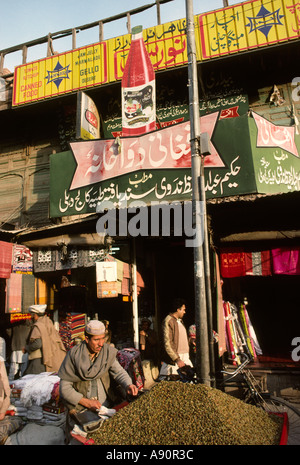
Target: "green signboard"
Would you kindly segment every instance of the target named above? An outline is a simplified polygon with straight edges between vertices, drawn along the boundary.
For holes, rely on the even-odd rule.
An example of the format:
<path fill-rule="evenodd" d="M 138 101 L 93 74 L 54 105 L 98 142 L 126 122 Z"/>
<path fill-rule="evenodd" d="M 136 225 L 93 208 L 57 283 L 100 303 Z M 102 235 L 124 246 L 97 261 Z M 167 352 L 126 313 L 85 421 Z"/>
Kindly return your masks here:
<path fill-rule="evenodd" d="M 253 112 L 251 118 L 249 118 L 249 131 L 251 140 L 252 152 L 256 184 L 258 193 L 268 193 L 273 194 L 300 191 L 300 136 L 298 135 L 295 126 L 276 126 Z"/>
<path fill-rule="evenodd" d="M 113 125 L 106 127 L 113 135 L 106 139 L 70 143 L 70 150 L 50 156 L 50 217 L 57 217 L 90 213 L 100 211 L 104 208 L 113 209 L 141 205 L 150 205 L 154 202 L 172 202 L 192 200 L 192 188 L 190 136 L 190 123 L 186 116 L 186 109 L 184 105 L 166 113 L 166 124 L 155 131 L 136 137 L 122 138 L 119 134 L 120 122 L 115 125 L 116 132 L 112 131 Z M 270 193 L 289 192 L 300 189 L 300 136 L 296 134 L 296 127 L 276 126 L 254 112 L 249 113 L 247 97 L 239 95 L 212 101 L 202 102 L 200 106 L 200 122 L 201 132 L 206 132 L 210 139 L 211 154 L 204 158 L 206 199 L 225 197 L 255 193 Z"/>
<path fill-rule="evenodd" d="M 105 202 L 109 209 L 124 206 L 124 199 L 127 207 L 138 202 L 149 205 L 153 202 L 168 202 L 192 200 L 191 156 L 189 138 L 189 122 L 187 121 L 146 135 L 139 138 L 129 138 L 117 140 L 103 140 L 70 143 L 71 150 L 51 155 L 50 160 L 50 217 L 56 217 L 94 212 Z M 214 112 L 204 117 L 202 127 L 210 133 L 212 154 L 205 158 L 205 185 L 207 198 L 221 197 L 255 192 L 256 187 L 252 159 L 247 116 L 219 119 L 220 112 Z"/>

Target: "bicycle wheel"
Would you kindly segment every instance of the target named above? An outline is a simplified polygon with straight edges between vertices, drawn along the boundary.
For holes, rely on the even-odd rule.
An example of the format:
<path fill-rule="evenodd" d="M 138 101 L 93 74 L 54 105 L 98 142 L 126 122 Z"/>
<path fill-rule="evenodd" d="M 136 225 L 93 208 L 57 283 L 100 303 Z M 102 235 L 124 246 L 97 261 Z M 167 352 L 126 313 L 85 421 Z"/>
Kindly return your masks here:
<path fill-rule="evenodd" d="M 268 412 L 281 413 L 287 413 L 288 417 L 288 445 L 300 445 L 300 411 L 293 405 L 281 398 L 278 398 L 270 395 L 262 401 L 261 407 Z"/>

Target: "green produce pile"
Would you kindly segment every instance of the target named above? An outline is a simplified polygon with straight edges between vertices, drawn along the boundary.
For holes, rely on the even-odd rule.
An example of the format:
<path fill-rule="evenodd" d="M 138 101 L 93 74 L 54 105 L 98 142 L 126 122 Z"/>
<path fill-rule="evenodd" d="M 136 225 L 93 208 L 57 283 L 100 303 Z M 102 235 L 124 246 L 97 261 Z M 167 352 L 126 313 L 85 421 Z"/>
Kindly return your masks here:
<path fill-rule="evenodd" d="M 250 405 L 219 390 L 200 384 L 191 384 L 179 382 L 162 381 L 136 400 L 120 410 L 110 419 L 105 421 L 100 429 L 88 436 L 94 439 L 96 445 L 257 445 L 275 445 L 279 444 L 282 422 L 281 417 L 271 416 L 257 407 Z"/>

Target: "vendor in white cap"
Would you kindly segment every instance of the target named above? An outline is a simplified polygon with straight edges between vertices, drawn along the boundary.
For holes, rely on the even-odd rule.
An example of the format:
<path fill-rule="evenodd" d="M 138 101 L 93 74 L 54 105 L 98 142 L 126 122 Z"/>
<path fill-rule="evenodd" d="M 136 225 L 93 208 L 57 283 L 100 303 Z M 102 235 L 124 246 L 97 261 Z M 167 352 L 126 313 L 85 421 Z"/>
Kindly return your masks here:
<path fill-rule="evenodd" d="M 33 305 L 29 307 L 28 311 L 31 315 L 33 323 L 33 326 L 27 341 L 26 350 L 28 354 L 28 365 L 24 375 L 31 374 L 38 374 L 44 372 L 57 372 L 66 354 L 66 351 L 62 341 L 50 318 L 45 314 L 47 305 Z"/>
<path fill-rule="evenodd" d="M 117 349 L 105 343 L 105 326 L 101 321 L 95 320 L 90 320 L 86 326 L 85 331 L 85 340 L 80 344 L 75 346 L 68 352 L 60 369 L 57 375 L 61 378 L 60 385 L 60 394 L 67 406 L 71 415 L 85 408 L 95 411 L 100 409 L 101 405 L 108 407 L 115 405 L 120 401 L 112 387 L 112 380 L 117 385 L 124 389 L 128 395 L 136 396 L 138 393 L 138 389 L 133 383 L 128 373 L 124 370 L 116 359 Z M 73 423 L 69 421 L 69 429 Z"/>

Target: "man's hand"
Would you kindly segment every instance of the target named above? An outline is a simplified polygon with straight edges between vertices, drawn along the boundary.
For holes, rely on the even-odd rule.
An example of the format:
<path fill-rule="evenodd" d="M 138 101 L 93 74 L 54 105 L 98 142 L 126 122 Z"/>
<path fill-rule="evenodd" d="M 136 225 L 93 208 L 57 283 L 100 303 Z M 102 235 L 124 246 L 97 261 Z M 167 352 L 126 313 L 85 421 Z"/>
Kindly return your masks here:
<path fill-rule="evenodd" d="M 181 368 L 185 366 L 185 363 L 181 360 L 179 360 L 176 362 L 179 368 Z"/>
<path fill-rule="evenodd" d="M 83 397 L 79 402 L 79 404 L 80 404 L 87 408 L 91 410 L 95 410 L 100 409 L 102 404 L 96 399 L 88 399 Z"/>
<path fill-rule="evenodd" d="M 127 395 L 132 396 L 137 396 L 138 394 L 138 388 L 133 384 L 132 384 L 128 386 L 126 390 Z"/>

